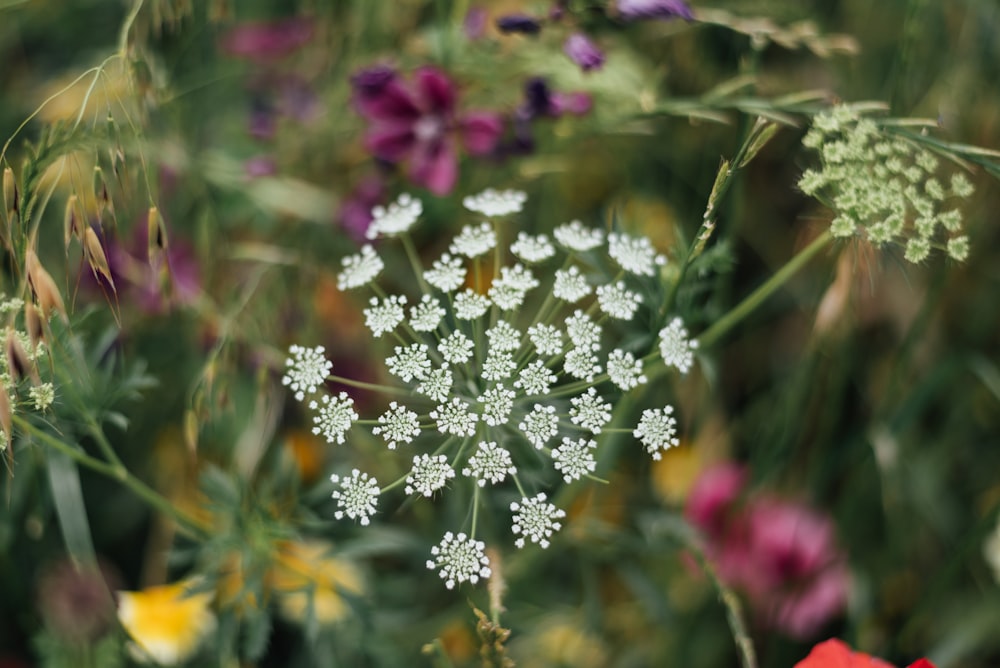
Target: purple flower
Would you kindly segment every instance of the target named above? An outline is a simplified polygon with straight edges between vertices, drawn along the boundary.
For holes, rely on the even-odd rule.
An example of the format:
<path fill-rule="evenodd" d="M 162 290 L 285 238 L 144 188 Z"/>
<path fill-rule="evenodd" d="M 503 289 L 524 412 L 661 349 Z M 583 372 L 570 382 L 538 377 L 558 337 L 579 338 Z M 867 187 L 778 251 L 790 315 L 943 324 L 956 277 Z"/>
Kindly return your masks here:
<path fill-rule="evenodd" d="M 251 179 L 274 175 L 277 171 L 277 166 L 273 158 L 269 156 L 256 156 L 247 160 L 244 165 L 246 175 Z"/>
<path fill-rule="evenodd" d="M 540 77 L 534 77 L 525 83 L 525 101 L 517 113 L 518 117 L 527 120 L 540 116 L 558 117 L 568 113 L 572 115 L 584 115 L 589 112 L 592 106 L 592 100 L 589 94 L 582 92 L 561 93 L 552 91 L 545 80 Z"/>
<path fill-rule="evenodd" d="M 384 202 L 385 192 L 385 185 L 383 179 L 375 175 L 371 175 L 362 179 L 354 188 L 348 197 L 343 200 L 338 212 L 337 218 L 342 227 L 358 242 L 363 242 L 365 238 L 365 233 L 373 218 L 371 212 L 373 207 Z"/>
<path fill-rule="evenodd" d="M 477 6 L 469 8 L 463 21 L 463 30 L 468 40 L 477 40 L 481 38 L 485 35 L 488 18 L 488 12 L 485 7 Z"/>
<path fill-rule="evenodd" d="M 563 49 L 567 56 L 577 64 L 585 72 L 590 70 L 599 69 L 603 66 L 605 59 L 604 53 L 586 36 L 581 33 L 575 33 L 569 36 L 564 44 Z"/>
<path fill-rule="evenodd" d="M 274 22 L 244 23 L 233 28 L 220 39 L 222 49 L 231 56 L 245 58 L 261 62 L 278 60 L 292 53 L 311 39 L 313 32 L 312 21 L 299 17 Z"/>
<path fill-rule="evenodd" d="M 461 144 L 470 155 L 482 155 L 491 152 L 498 142 L 502 129 L 501 117 L 492 112 L 473 112 L 457 113 L 457 94 L 454 86 L 444 73 L 434 68 L 426 67 L 416 71 L 411 87 L 393 71 L 382 65 L 359 73 L 353 77 L 355 107 L 370 123 L 365 145 L 376 157 L 391 163 L 408 162 L 410 179 L 440 196 L 451 191 L 457 179 L 457 143 Z"/>
<path fill-rule="evenodd" d="M 496 25 L 499 31 L 506 34 L 516 33 L 533 35 L 539 33 L 541 29 L 541 24 L 539 20 L 531 16 L 520 14 L 510 14 L 496 18 Z"/>
<path fill-rule="evenodd" d="M 695 20 L 692 10 L 684 0 L 617 0 L 617 9 L 622 18 L 626 20 L 653 19 L 670 19 L 679 17 L 689 21 Z"/>

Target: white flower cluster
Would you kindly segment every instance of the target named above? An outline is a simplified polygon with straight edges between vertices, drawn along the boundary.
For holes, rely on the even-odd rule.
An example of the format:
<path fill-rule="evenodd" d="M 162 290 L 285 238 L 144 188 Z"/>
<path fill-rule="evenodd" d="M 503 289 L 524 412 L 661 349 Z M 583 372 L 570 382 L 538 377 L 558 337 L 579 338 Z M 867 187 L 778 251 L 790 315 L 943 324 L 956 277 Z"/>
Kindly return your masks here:
<path fill-rule="evenodd" d="M 509 505 L 511 530 L 520 549 L 528 542 L 547 548 L 566 513 L 547 501 L 546 492 L 523 487 L 577 481 L 598 471 L 599 437 L 610 428 L 618 396 L 648 382 L 645 366 L 660 362 L 685 374 L 692 366 L 695 346 L 679 318 L 639 338 L 630 330 L 627 347 L 619 344 L 624 323 L 653 321 L 655 279 L 666 260 L 646 237 L 587 228 L 578 221 L 558 226 L 550 236 L 514 232 L 492 220 L 465 226 L 429 268 L 414 267 L 416 283 L 430 287 L 417 299 L 376 290 L 363 314 L 373 337 L 393 339 L 385 368 L 413 394 L 405 401 L 392 401 L 369 429 L 391 450 L 402 450 L 412 465 L 403 478 L 385 488 L 403 487 L 407 495 L 433 497 L 452 485 L 467 485 L 480 505 L 495 486 L 516 486 L 521 500 Z M 470 534 L 449 532 L 433 551 L 428 567 L 439 572 L 448 587 L 490 575 L 483 544 L 475 539 L 475 519 Z M 375 479 L 356 470 L 347 476 L 333 476 L 337 516 L 368 524 L 376 511 L 381 492 Z M 343 393 L 308 403 L 314 411 L 315 431 L 332 443 L 342 443 L 359 419 L 349 395 Z M 326 379 L 331 367 L 320 359 L 324 350 L 293 347 L 285 382 L 299 394 L 312 394 Z M 653 459 L 678 442 L 671 406 L 644 413 L 633 435 Z M 337 285 L 351 291 L 371 284 L 386 265 L 372 246 L 364 246 L 359 254 L 345 259 Z M 377 211 L 368 237 L 404 235 L 420 214 L 419 202 L 405 196 L 389 209 Z M 491 219 L 519 212 L 524 202 L 524 193 L 488 191 L 465 200 L 466 207 Z"/>

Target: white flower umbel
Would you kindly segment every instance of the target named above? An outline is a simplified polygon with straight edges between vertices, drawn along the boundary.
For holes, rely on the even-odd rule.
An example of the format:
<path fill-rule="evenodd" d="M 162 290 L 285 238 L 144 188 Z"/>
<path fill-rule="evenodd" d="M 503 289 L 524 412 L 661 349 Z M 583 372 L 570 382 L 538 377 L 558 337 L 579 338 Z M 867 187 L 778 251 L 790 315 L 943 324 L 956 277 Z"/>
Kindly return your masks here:
<path fill-rule="evenodd" d="M 527 198 L 526 192 L 511 190 L 500 191 L 490 188 L 474 196 L 466 196 L 463 200 L 463 206 L 468 210 L 479 213 L 489 218 L 500 217 L 520 212 Z"/>
<path fill-rule="evenodd" d="M 511 353 L 491 349 L 482 365 L 481 375 L 483 379 L 490 381 L 500 381 L 509 379 L 516 369 L 516 363 Z"/>
<path fill-rule="evenodd" d="M 688 338 L 688 332 L 680 318 L 674 318 L 668 325 L 659 332 L 659 349 L 664 363 L 668 366 L 672 366 L 678 369 L 682 375 L 687 373 L 693 364 L 694 352 L 698 346 L 698 342 Z"/>
<path fill-rule="evenodd" d="M 358 522 L 362 525 L 369 525 L 371 516 L 376 512 L 377 500 L 380 492 L 377 480 L 366 473 L 362 473 L 357 469 L 353 469 L 350 476 L 331 475 L 330 480 L 341 488 L 332 492 L 332 498 L 337 501 L 338 510 L 334 513 L 334 517 L 339 520 L 345 516 Z"/>
<path fill-rule="evenodd" d="M 611 420 L 611 405 L 603 401 L 597 394 L 595 388 L 591 387 L 586 393 L 571 399 L 572 408 L 570 410 L 571 421 L 582 428 L 590 431 L 595 434 L 599 434 L 603 427 Z"/>
<path fill-rule="evenodd" d="M 463 292 L 458 294 L 455 298 L 454 305 L 456 317 L 465 320 L 474 320 L 483 316 L 487 311 L 491 304 L 489 298 L 474 291 L 469 287 Z"/>
<path fill-rule="evenodd" d="M 521 333 L 508 322 L 504 320 L 500 320 L 491 328 L 486 331 L 486 335 L 489 341 L 491 348 L 500 351 L 511 352 L 515 351 L 520 347 L 521 339 Z"/>
<path fill-rule="evenodd" d="M 417 387 L 417 391 L 434 401 L 439 403 L 443 403 L 451 396 L 453 381 L 453 376 L 451 371 L 447 366 L 443 366 L 434 369 L 428 373 L 426 377 L 421 384 Z"/>
<path fill-rule="evenodd" d="M 541 324 L 532 325 L 528 330 L 528 334 L 529 338 L 540 356 L 553 356 L 561 354 L 563 350 L 563 336 L 559 329 L 553 325 Z"/>
<path fill-rule="evenodd" d="M 494 248 L 497 244 L 496 233 L 488 223 L 483 223 L 478 226 L 465 226 L 459 236 L 455 238 L 449 248 L 450 252 L 457 255 L 463 255 L 471 259 L 483 255 Z"/>
<path fill-rule="evenodd" d="M 474 479 L 478 487 L 484 487 L 488 482 L 495 485 L 501 482 L 509 475 L 515 475 L 517 470 L 513 463 L 510 452 L 493 442 L 480 442 L 476 453 L 469 458 L 467 465 L 462 471 L 462 475 Z"/>
<path fill-rule="evenodd" d="M 438 345 L 438 350 L 446 362 L 457 364 L 464 364 L 473 358 L 474 343 L 460 331 L 455 330 Z"/>
<path fill-rule="evenodd" d="M 436 570 L 448 589 L 453 589 L 456 585 L 467 581 L 475 585 L 480 578 L 487 578 L 492 574 L 489 565 L 489 560 L 485 553 L 485 544 L 468 537 L 463 532 L 456 535 L 449 531 L 445 533 L 440 543 L 432 548 L 431 552 L 433 559 L 426 562 L 427 569 Z"/>
<path fill-rule="evenodd" d="M 423 380 L 431 369 L 431 362 L 428 356 L 428 346 L 424 344 L 414 344 L 405 347 L 399 346 L 395 347 L 395 354 L 385 360 L 389 372 L 407 382 L 415 378 Z"/>
<path fill-rule="evenodd" d="M 633 432 L 633 436 L 639 439 L 654 460 L 661 460 L 661 452 L 678 445 L 679 441 L 676 435 L 676 421 L 673 415 L 673 407 L 668 405 L 661 409 L 647 409 L 643 411 L 639 424 Z"/>
<path fill-rule="evenodd" d="M 324 346 L 309 348 L 293 344 L 289 349 L 290 357 L 286 359 L 286 372 L 282 379 L 282 384 L 290 388 L 295 394 L 295 398 L 300 401 L 304 400 L 306 394 L 312 394 L 316 392 L 317 387 L 324 383 L 332 368 L 332 363 L 326 359 Z"/>
<path fill-rule="evenodd" d="M 569 351 L 566 355 L 564 359 L 563 367 L 566 373 L 573 377 L 585 380 L 588 382 L 593 382 L 596 375 L 601 373 L 601 369 L 596 355 L 589 347 L 576 347 Z"/>
<path fill-rule="evenodd" d="M 418 493 L 426 497 L 432 496 L 433 492 L 445 486 L 448 480 L 455 477 L 455 473 L 449 464 L 445 455 L 433 456 L 426 454 L 413 457 L 413 467 L 406 479 L 405 493 L 408 495 Z"/>
<path fill-rule="evenodd" d="M 453 292 L 466 283 L 467 270 L 461 258 L 446 253 L 432 264 L 432 269 L 424 271 L 424 279 L 431 285 L 444 292 Z"/>
<path fill-rule="evenodd" d="M 624 281 L 619 281 L 618 283 L 599 286 L 596 292 L 599 305 L 602 311 L 613 318 L 627 321 L 632 319 L 642 300 L 642 296 L 625 288 Z"/>
<path fill-rule="evenodd" d="M 338 397 L 333 398 L 329 395 L 322 395 L 319 403 L 314 400 L 309 403 L 309 408 L 319 412 L 312 418 L 315 425 L 312 430 L 313 434 L 322 435 L 329 444 L 337 443 L 343 444 L 346 433 L 359 417 L 353 406 L 355 401 L 345 392 L 341 392 Z"/>
<path fill-rule="evenodd" d="M 655 275 L 655 267 L 666 264 L 666 257 L 657 254 L 650 241 L 647 237 L 632 237 L 624 234 L 612 233 L 608 235 L 608 253 L 625 270 L 633 274 L 651 276 Z"/>
<path fill-rule="evenodd" d="M 523 548 L 527 539 L 543 548 L 549 547 L 549 539 L 553 533 L 561 528 L 561 524 L 558 520 L 565 518 L 566 512 L 551 503 L 547 503 L 547 497 L 543 491 L 530 498 L 524 498 L 519 502 L 512 502 L 509 509 L 513 512 L 512 533 L 519 535 L 514 544 L 519 548 Z"/>
<path fill-rule="evenodd" d="M 554 236 L 557 242 L 565 248 L 572 251 L 583 252 L 599 248 L 604 242 L 604 233 L 601 229 L 584 227 L 580 221 L 576 220 L 569 223 L 561 225 L 554 230 Z"/>
<path fill-rule="evenodd" d="M 573 346 L 579 348 L 588 348 L 595 351 L 600 350 L 601 328 L 595 323 L 582 311 L 577 309 L 572 316 L 568 317 L 565 322 L 569 339 Z"/>
<path fill-rule="evenodd" d="M 538 449 L 543 448 L 550 439 L 558 434 L 558 419 L 555 408 L 550 405 L 545 405 L 536 403 L 531 411 L 525 415 L 522 422 L 518 425 L 518 429 L 522 432 L 528 441 Z"/>
<path fill-rule="evenodd" d="M 408 231 L 421 215 L 422 211 L 422 203 L 408 194 L 401 194 L 395 203 L 390 204 L 387 209 L 378 205 L 372 209 L 372 220 L 366 232 L 366 237 L 371 240 L 381 236 L 392 237 Z"/>
<path fill-rule="evenodd" d="M 511 252 L 523 261 L 534 264 L 542 262 L 554 256 L 556 251 L 546 235 L 531 236 L 524 232 L 519 232 L 517 239 L 510 247 Z"/>
<path fill-rule="evenodd" d="M 436 421 L 438 430 L 443 434 L 452 434 L 458 436 L 473 436 L 479 416 L 471 411 L 468 403 L 457 397 L 453 397 L 450 402 L 443 403 L 430 412 L 430 417 Z"/>
<path fill-rule="evenodd" d="M 370 301 L 370 307 L 363 310 L 366 320 L 366 325 L 377 339 L 385 333 L 392 332 L 405 318 L 404 306 L 407 302 L 406 297 L 401 295 L 392 295 L 380 301 L 377 297 L 372 297 Z"/>
<path fill-rule="evenodd" d="M 576 266 L 571 266 L 565 270 L 557 270 L 555 274 L 553 289 L 554 296 L 569 303 L 574 303 L 591 294 L 592 289 L 585 277 Z"/>
<path fill-rule="evenodd" d="M 515 392 L 500 385 L 498 385 L 485 391 L 479 398 L 482 414 L 482 420 L 491 427 L 496 427 L 506 424 L 514 404 Z"/>
<path fill-rule="evenodd" d="M 421 433 L 418 417 L 416 413 L 393 401 L 386 412 L 378 418 L 379 426 L 372 428 L 373 434 L 382 436 L 390 450 L 394 450 L 399 443 L 408 444 Z"/>
<path fill-rule="evenodd" d="M 623 391 L 627 391 L 647 382 L 647 377 L 642 373 L 642 360 L 636 360 L 633 354 L 616 348 L 609 355 L 606 366 L 607 373 L 611 381 Z"/>
<path fill-rule="evenodd" d="M 431 332 L 437 329 L 442 319 L 446 314 L 440 303 L 436 298 L 425 294 L 419 303 L 413 306 L 410 311 L 410 325 L 415 331 L 422 332 Z"/>
<path fill-rule="evenodd" d="M 563 476 L 565 482 L 569 483 L 595 471 L 596 465 L 593 452 L 597 445 L 595 440 L 582 438 L 576 440 L 564 437 L 560 446 L 553 449 L 551 455 L 554 462 L 554 466 Z"/>
<path fill-rule="evenodd" d="M 339 290 L 353 289 L 367 285 L 371 282 L 380 274 L 384 267 L 384 263 L 370 244 L 365 244 L 359 254 L 345 257 L 342 261 L 342 270 L 337 277 L 337 286 Z"/>
<path fill-rule="evenodd" d="M 515 387 L 523 389 L 526 396 L 538 395 L 544 395 L 548 393 L 551 386 L 558 380 L 555 374 L 548 368 L 547 368 L 542 360 L 535 360 L 519 372 L 518 378 L 514 383 Z"/>

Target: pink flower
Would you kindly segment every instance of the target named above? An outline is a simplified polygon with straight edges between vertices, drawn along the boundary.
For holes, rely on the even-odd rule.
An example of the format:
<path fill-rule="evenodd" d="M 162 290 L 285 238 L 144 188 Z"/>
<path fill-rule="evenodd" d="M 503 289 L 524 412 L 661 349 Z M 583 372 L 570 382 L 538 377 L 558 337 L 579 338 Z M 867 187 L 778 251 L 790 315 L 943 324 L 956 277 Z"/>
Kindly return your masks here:
<path fill-rule="evenodd" d="M 725 463 L 706 470 L 695 483 L 688 498 L 684 516 L 692 524 L 698 527 L 711 539 L 720 538 L 723 534 L 728 515 L 742 492 L 746 481 L 746 469 L 733 463 Z"/>
<path fill-rule="evenodd" d="M 393 163 L 408 162 L 410 179 L 440 196 L 451 191 L 457 179 L 457 144 L 461 144 L 470 155 L 488 154 L 497 145 L 502 129 L 501 117 L 491 112 L 475 112 L 457 113 L 457 95 L 454 86 L 443 72 L 426 66 L 416 72 L 411 87 L 391 69 L 379 66 L 358 73 L 352 80 L 355 92 L 354 99 L 356 110 L 370 122 L 365 145 L 378 158 Z"/>
<path fill-rule="evenodd" d="M 856 652 L 840 640 L 836 639 L 829 639 L 814 646 L 809 655 L 804 659 L 796 664 L 793 668 L 893 668 L 892 665 L 882 660 L 861 652 Z M 907 668 L 936 668 L 928 659 L 921 659 L 911 664 Z"/>
<path fill-rule="evenodd" d="M 574 33 L 567 38 L 564 44 L 563 49 L 567 56 L 585 72 L 601 68 L 605 61 L 605 55 L 587 36 L 581 33 Z"/>
<path fill-rule="evenodd" d="M 312 22 L 304 18 L 297 17 L 274 22 L 249 22 L 238 25 L 222 36 L 220 43 L 223 50 L 229 55 L 262 62 L 280 59 L 292 53 L 311 39 L 313 32 Z"/>

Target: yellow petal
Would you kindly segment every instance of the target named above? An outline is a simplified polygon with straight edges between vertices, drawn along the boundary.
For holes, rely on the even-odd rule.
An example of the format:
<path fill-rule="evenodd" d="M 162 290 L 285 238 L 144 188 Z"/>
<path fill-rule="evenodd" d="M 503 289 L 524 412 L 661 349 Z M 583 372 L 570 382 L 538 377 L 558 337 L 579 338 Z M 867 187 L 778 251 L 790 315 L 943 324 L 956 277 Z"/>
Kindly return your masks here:
<path fill-rule="evenodd" d="M 210 608 L 213 594 L 206 592 L 190 593 L 195 585 L 192 581 L 182 581 L 177 583 L 152 587 L 136 592 L 119 592 L 118 616 L 121 623 L 142 654 L 163 665 L 174 665 L 187 659 L 196 651 L 201 643 L 216 628 L 216 619 Z"/>
<path fill-rule="evenodd" d="M 333 624 L 345 618 L 351 609 L 343 594 L 360 594 L 363 590 L 361 573 L 355 565 L 349 561 L 331 556 L 331 545 L 318 541 L 286 542 L 281 545 L 271 580 L 281 611 L 287 618 L 302 622 L 306 617 L 311 599 L 316 620 L 323 624 Z"/>

